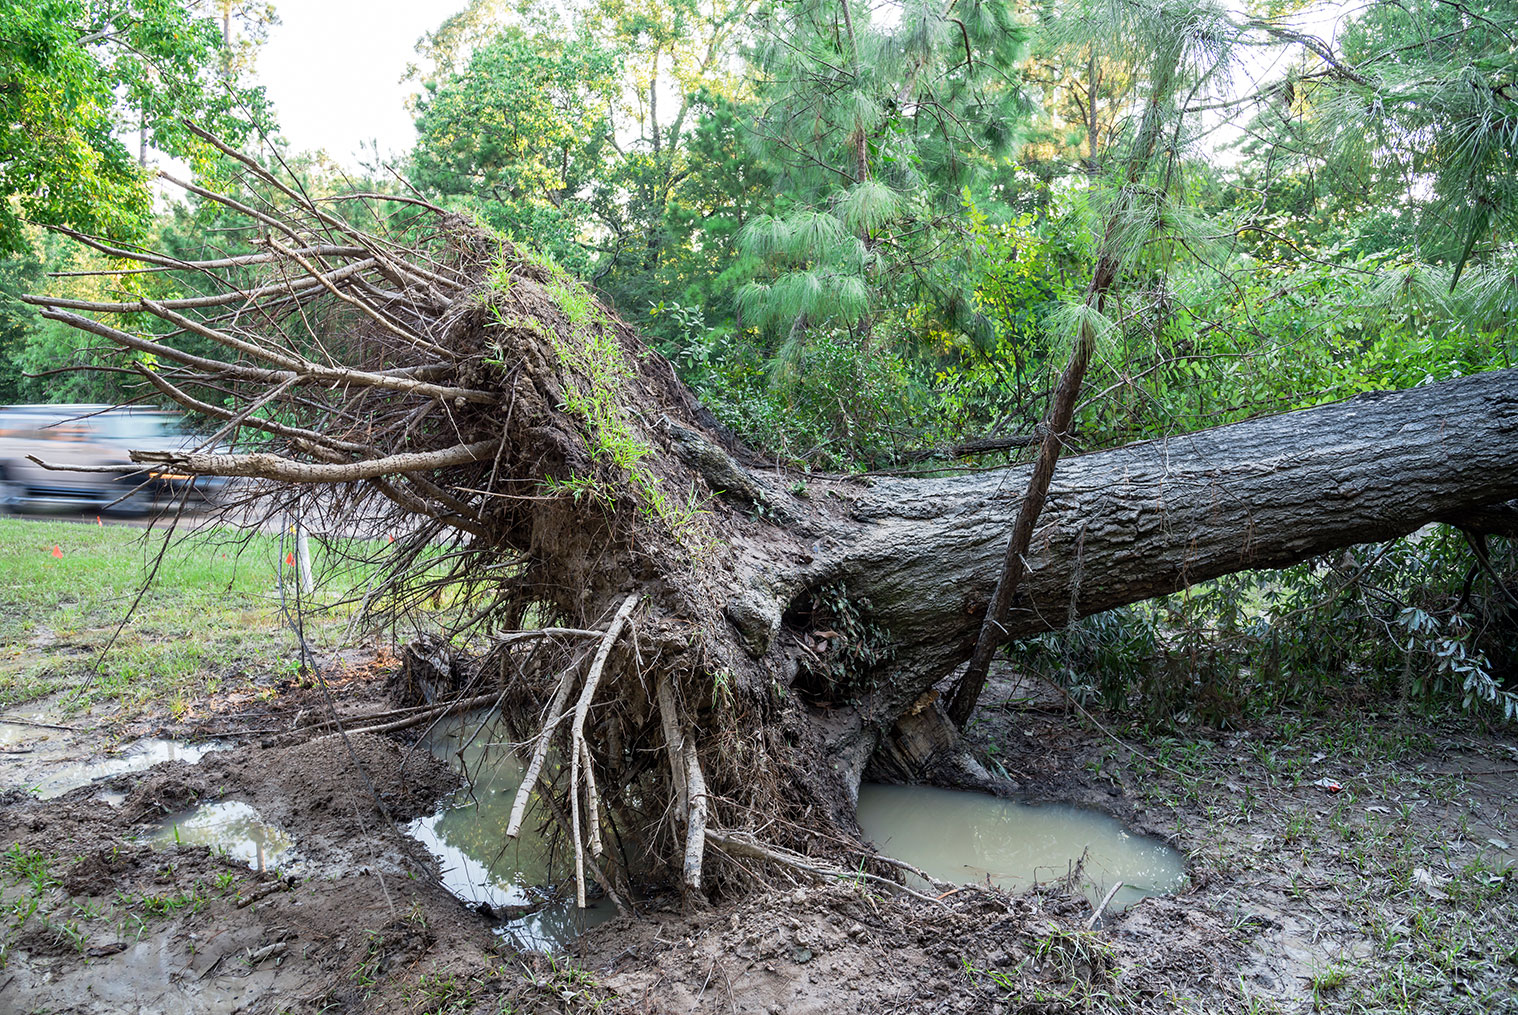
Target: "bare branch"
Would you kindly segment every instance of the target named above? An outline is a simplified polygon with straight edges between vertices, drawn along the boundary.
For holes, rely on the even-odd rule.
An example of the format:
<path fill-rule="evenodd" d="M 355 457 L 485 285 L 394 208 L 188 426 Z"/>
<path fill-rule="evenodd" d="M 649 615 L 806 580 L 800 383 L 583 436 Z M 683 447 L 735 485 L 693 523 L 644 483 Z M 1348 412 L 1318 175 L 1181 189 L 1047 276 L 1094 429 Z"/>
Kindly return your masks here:
<path fill-rule="evenodd" d="M 381 458 L 340 464 L 306 463 L 269 453 L 239 454 L 217 454 L 174 451 L 131 451 L 132 461 L 148 465 L 166 465 L 195 475 L 262 478 L 291 483 L 344 483 L 397 474 L 444 468 L 479 461 L 493 456 L 500 441 L 488 440 L 432 452 L 395 454 Z"/>

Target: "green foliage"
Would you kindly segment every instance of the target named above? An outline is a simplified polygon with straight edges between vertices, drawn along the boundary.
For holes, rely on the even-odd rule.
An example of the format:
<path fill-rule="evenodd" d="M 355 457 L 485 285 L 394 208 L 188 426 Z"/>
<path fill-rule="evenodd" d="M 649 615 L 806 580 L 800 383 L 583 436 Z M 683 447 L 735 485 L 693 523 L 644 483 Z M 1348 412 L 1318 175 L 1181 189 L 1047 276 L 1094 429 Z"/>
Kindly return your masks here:
<path fill-rule="evenodd" d="M 744 105 L 736 55 L 741 22 L 754 0 L 724 0 L 700 6 L 677 0 L 630 4 L 612 0 L 579 5 L 572 12 L 542 4 L 475 0 L 424 40 L 422 51 L 436 62 L 419 108 L 416 182 L 562 262 L 592 283 L 628 316 L 668 296 L 709 305 L 730 302 L 733 284 L 721 280 L 732 267 L 727 238 L 743 219 L 742 201 L 763 189 L 766 174 L 745 160 L 736 133 Z M 482 139 L 480 123 L 498 125 Z"/>
<path fill-rule="evenodd" d="M 739 305 L 744 324 L 759 328 L 776 342 L 776 379 L 792 383 L 799 351 L 816 333 L 847 333 L 861 346 L 869 341 L 880 314 L 892 306 L 921 301 L 958 332 L 985 339 L 986 319 L 974 312 L 952 237 L 960 226 L 961 193 L 1007 152 L 1025 115 L 1024 95 L 1009 72 L 1021 54 L 1026 34 L 1001 0 L 959 5 L 950 11 L 910 4 L 873 8 L 847 0 L 808 0 L 763 8 L 754 60 L 760 109 L 750 129 L 750 146 L 776 176 L 777 190 L 768 212 L 749 219 L 738 238 L 741 252 L 763 265 L 763 278 L 746 285 Z"/>
<path fill-rule="evenodd" d="M 26 292 L 66 291 L 80 298 L 116 299 L 110 287 L 103 279 L 70 278 L 61 283 L 47 278 L 47 272 L 74 272 L 107 267 L 105 259 L 72 240 L 31 226 L 24 233 L 29 245 L 14 257 L 0 262 L 0 323 L 0 377 L 11 401 L 44 402 L 109 402 L 124 400 L 119 375 L 76 368 L 103 365 L 118 355 L 101 349 L 97 339 L 56 322 L 46 320 L 16 298 Z M 127 278 L 124 287 L 158 289 L 156 282 Z"/>
<path fill-rule="evenodd" d="M 23 380 L 12 366 L 40 323 L 40 318 L 17 299 L 22 293 L 39 291 L 44 285 L 44 263 L 32 250 L 24 250 L 16 256 L 0 260 L 0 403 L 22 401 Z"/>
<path fill-rule="evenodd" d="M 712 327 L 730 331 L 737 328 L 737 294 L 758 268 L 757 262 L 738 254 L 733 240 L 757 208 L 769 199 L 774 182 L 768 169 L 751 158 L 743 140 L 744 124 L 753 114 L 753 103 L 706 89 L 696 96 L 691 110 L 697 121 L 687 136 L 685 157 L 689 165 L 667 204 L 659 234 L 663 241 L 652 268 L 645 271 L 613 270 L 599 285 L 627 316 L 640 309 L 651 308 L 643 328 L 663 350 L 679 350 L 673 339 L 690 337 L 666 330 L 672 322 L 680 333 L 689 331 L 653 310 L 666 302 L 698 307 Z"/>
<path fill-rule="evenodd" d="M 862 694 L 872 688 L 875 670 L 895 655 L 888 633 L 870 619 L 872 607 L 868 600 L 850 597 L 844 581 L 814 589 L 803 605 L 792 608 L 796 615 L 786 617 L 808 632 L 813 641 L 811 654 L 796 682 L 798 687 L 833 702 Z"/>
<path fill-rule="evenodd" d="M 1421 0 L 1393 10 L 1377 4 L 1351 23 L 1343 41 L 1344 55 L 1357 72 L 1308 97 L 1320 107 L 1318 126 L 1326 143 L 1328 160 L 1335 174 L 1373 180 L 1374 191 L 1394 188 L 1406 196 L 1407 241 L 1419 259 L 1450 265 L 1452 286 L 1467 265 L 1487 259 L 1518 236 L 1518 95 L 1513 95 L 1512 23 L 1518 9 L 1511 1 L 1487 6 L 1483 16 L 1472 16 L 1458 5 Z"/>
<path fill-rule="evenodd" d="M 856 468 L 889 464 L 894 447 L 915 444 L 908 422 L 922 405 L 912 399 L 927 392 L 914 387 L 907 362 L 900 356 L 884 352 L 862 358 L 848 335 L 830 332 L 817 335 L 792 359 L 795 378 L 788 387 L 778 388 L 771 384 L 771 363 L 749 334 L 712 330 L 680 353 L 706 404 L 721 421 L 745 439 L 798 463 L 825 468 Z"/>
<path fill-rule="evenodd" d="M 606 175 L 608 159 L 613 157 L 610 114 L 618 67 L 615 57 L 586 37 L 562 40 L 511 27 L 475 51 L 464 69 L 427 84 L 417 103 L 418 142 L 413 154 L 413 178 L 420 187 L 449 197 L 504 234 L 543 250 L 574 271 L 585 270 L 592 255 L 583 233 L 595 216 L 607 214 Z"/>
<path fill-rule="evenodd" d="M 1076 698 L 1116 709 L 1133 708 L 1160 722 L 1193 720 L 1215 725 L 1233 725 L 1245 715 L 1266 715 L 1280 708 L 1358 695 L 1396 701 L 1406 708 L 1440 710 L 1453 702 L 1506 719 L 1518 718 L 1518 694 L 1512 689 L 1518 673 L 1518 606 L 1480 565 L 1458 531 L 1444 528 L 1271 572 L 1247 572 L 1200 585 L 1174 596 L 1089 617 L 1065 630 L 1023 641 L 1011 650 L 1020 667 L 1058 679 Z M 1502 542 L 1491 549 L 1493 567 L 1511 590 L 1518 572 L 1518 547 Z"/>
<path fill-rule="evenodd" d="M 6 135 L 0 164 L 0 254 L 23 250 L 22 219 L 65 225 L 117 238 L 140 236 L 152 212 L 146 177 L 121 140 L 122 133 L 137 132 L 144 143 L 168 154 L 203 162 L 209 153 L 182 125 L 186 116 L 236 144 L 265 113 L 261 90 L 238 89 L 222 56 L 223 32 L 218 24 L 177 0 L 128 0 L 102 5 L 76 0 L 0 1 L 0 123 Z"/>

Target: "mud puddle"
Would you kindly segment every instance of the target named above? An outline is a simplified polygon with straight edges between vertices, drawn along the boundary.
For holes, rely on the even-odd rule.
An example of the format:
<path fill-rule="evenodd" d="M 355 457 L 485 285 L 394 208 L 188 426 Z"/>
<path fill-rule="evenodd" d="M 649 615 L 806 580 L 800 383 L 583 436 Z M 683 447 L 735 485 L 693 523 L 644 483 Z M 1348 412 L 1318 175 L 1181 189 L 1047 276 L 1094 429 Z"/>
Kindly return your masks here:
<path fill-rule="evenodd" d="M 204 805 L 172 815 L 158 822 L 149 838 L 154 845 L 164 847 L 179 845 L 204 845 L 219 853 L 246 863 L 256 872 L 291 868 L 299 858 L 290 835 L 278 827 L 264 820 L 252 806 L 242 801 L 228 800 Z"/>
<path fill-rule="evenodd" d="M 21 709 L 11 709 L 0 715 L 0 755 L 6 762 L 0 769 L 0 789 L 19 789 L 44 800 L 53 799 L 77 788 L 115 776 L 145 771 L 162 763 L 176 761 L 195 763 L 212 751 L 225 750 L 234 744 L 210 739 L 194 742 L 156 737 L 139 738 L 113 751 L 102 752 L 102 741 L 108 738 L 99 728 L 65 722 L 62 697 L 56 695 Z M 120 802 L 120 794 L 105 794 L 101 798 L 113 805 Z"/>
<path fill-rule="evenodd" d="M 52 799 L 78 787 L 118 775 L 144 771 L 162 763 L 180 761 L 194 764 L 209 753 L 228 748 L 229 744 L 212 741 L 191 744 L 186 742 L 157 738 L 144 738 L 129 745 L 114 755 L 46 764 L 26 787 L 42 799 Z"/>
<path fill-rule="evenodd" d="M 403 828 L 438 858 L 444 887 L 464 902 L 505 918 L 498 932 L 523 950 L 562 951 L 586 930 L 617 916 L 615 907 L 606 899 L 580 911 L 569 889 L 562 897 L 557 891 L 554 844 L 539 831 L 544 817 L 530 805 L 521 835 L 514 842 L 504 835 L 523 770 L 507 746 L 503 728 L 475 716 L 441 723 L 419 744 L 463 776 L 471 785 L 442 801 L 435 813 L 413 820 Z"/>
<path fill-rule="evenodd" d="M 924 786 L 864 785 L 859 792 L 858 819 L 866 836 L 888 855 L 907 862 L 942 880 L 958 883 L 990 884 L 1015 893 L 1064 877 L 1080 863 L 1083 889 L 1094 905 L 1118 882 L 1122 883 L 1108 908 L 1124 909 L 1143 898 L 1177 891 L 1185 882 L 1185 863 L 1179 853 L 1161 841 L 1129 831 L 1116 819 L 1096 811 L 1067 805 L 1031 805 L 980 794 Z"/>

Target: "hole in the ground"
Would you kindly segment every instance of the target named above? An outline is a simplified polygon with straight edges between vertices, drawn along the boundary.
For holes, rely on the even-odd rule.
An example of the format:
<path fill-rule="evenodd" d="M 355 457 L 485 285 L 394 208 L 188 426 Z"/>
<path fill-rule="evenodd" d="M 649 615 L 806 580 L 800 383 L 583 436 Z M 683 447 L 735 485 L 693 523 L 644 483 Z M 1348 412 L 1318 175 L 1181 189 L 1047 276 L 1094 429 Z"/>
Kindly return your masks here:
<path fill-rule="evenodd" d="M 862 785 L 856 813 L 862 830 L 884 854 L 910 863 L 936 878 L 955 883 L 990 883 L 1014 892 L 1064 877 L 1083 856 L 1082 888 L 1095 905 L 1117 881 L 1124 884 L 1109 903 L 1109 909 L 1123 909 L 1147 896 L 1172 893 L 1185 883 L 1183 856 L 1161 841 L 1131 831 L 1113 817 L 1094 810 L 1059 804 L 1031 805 L 978 793 L 911 785 Z"/>
<path fill-rule="evenodd" d="M 616 916 L 615 906 L 608 900 L 597 901 L 584 911 L 575 906 L 574 887 L 556 881 L 551 844 L 539 831 L 545 816 L 530 804 L 520 837 L 514 842 L 505 838 L 512 805 L 524 772 L 506 745 L 510 738 L 503 724 L 476 714 L 466 718 L 445 720 L 430 732 L 422 744 L 472 784 L 444 800 L 433 814 L 410 822 L 404 830 L 438 858 L 444 887 L 466 904 L 489 911 L 502 920 L 499 932 L 524 950 L 561 951 L 588 928 Z"/>

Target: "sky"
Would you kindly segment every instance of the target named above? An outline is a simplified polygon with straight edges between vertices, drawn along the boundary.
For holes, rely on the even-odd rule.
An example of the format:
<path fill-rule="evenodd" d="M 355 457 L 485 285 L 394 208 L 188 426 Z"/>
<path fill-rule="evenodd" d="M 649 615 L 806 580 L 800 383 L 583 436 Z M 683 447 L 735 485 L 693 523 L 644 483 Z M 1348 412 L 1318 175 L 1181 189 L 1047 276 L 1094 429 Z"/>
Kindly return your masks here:
<path fill-rule="evenodd" d="M 372 157 L 371 142 L 377 142 L 381 157 L 408 152 L 416 135 L 404 100 L 416 87 L 401 80 L 409 64 L 417 60 L 415 45 L 421 36 L 464 7 L 464 0 L 275 0 L 281 23 L 273 28 L 257 59 L 257 79 L 277 108 L 278 122 L 292 152 L 324 150 L 338 163 L 353 170 Z"/>
<path fill-rule="evenodd" d="M 273 28 L 257 60 L 257 79 L 276 106 L 278 120 L 290 152 L 325 151 L 335 162 L 353 171 L 373 160 L 375 144 L 382 159 L 408 153 L 416 136 L 405 99 L 416 90 L 414 83 L 401 81 L 409 65 L 418 59 L 414 48 L 421 36 L 464 7 L 467 0 L 275 0 L 281 23 Z M 1331 39 L 1345 0 L 1329 0 L 1294 21 L 1305 30 Z M 1257 62 L 1247 76 L 1266 76 L 1273 70 Z"/>

